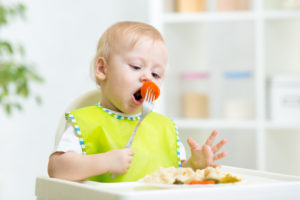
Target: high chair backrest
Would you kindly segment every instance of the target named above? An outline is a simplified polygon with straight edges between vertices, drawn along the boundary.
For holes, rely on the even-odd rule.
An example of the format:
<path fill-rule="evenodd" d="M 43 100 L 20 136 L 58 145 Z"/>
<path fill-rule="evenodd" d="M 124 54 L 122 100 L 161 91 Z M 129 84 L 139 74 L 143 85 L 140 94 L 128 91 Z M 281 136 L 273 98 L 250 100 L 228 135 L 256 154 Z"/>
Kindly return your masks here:
<path fill-rule="evenodd" d="M 65 112 L 69 112 L 71 111 L 82 107 L 94 105 L 100 102 L 101 97 L 101 93 L 100 89 L 95 89 L 81 95 L 74 100 L 74 101 L 69 104 L 65 110 Z M 56 132 L 55 141 L 55 150 L 62 136 L 67 127 L 66 125 L 65 114 L 64 112 L 60 119 Z"/>

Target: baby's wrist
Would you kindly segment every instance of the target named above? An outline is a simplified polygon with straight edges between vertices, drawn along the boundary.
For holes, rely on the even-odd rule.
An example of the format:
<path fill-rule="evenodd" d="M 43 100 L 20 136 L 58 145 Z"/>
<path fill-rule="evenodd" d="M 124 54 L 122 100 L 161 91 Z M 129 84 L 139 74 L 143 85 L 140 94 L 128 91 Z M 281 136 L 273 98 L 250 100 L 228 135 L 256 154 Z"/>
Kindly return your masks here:
<path fill-rule="evenodd" d="M 111 173 L 111 155 L 109 150 L 108 152 L 102 153 L 103 158 L 102 163 L 102 167 L 104 167 L 105 173 Z"/>
<path fill-rule="evenodd" d="M 96 169 L 95 169 L 97 174 L 100 174 L 109 173 L 110 165 L 109 157 L 110 157 L 107 153 L 107 152 L 103 153 L 100 153 L 92 155 L 90 155 L 94 157 L 94 160 L 92 164 L 93 164 Z"/>

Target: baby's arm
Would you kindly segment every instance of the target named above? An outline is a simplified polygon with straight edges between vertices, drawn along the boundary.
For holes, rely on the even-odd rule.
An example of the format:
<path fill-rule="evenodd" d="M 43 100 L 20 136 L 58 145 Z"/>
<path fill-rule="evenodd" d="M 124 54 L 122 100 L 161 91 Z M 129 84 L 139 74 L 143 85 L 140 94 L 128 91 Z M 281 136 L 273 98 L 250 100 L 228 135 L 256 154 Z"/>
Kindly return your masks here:
<path fill-rule="evenodd" d="M 227 141 L 224 139 L 222 140 L 214 146 L 213 145 L 214 140 L 217 134 L 216 130 L 211 133 L 211 134 L 204 145 L 202 146 L 201 146 L 195 142 L 192 138 L 188 138 L 188 140 L 187 141 L 190 147 L 191 152 L 191 156 L 187 161 L 183 161 L 182 164 L 183 167 L 190 167 L 194 169 L 202 169 L 208 167 L 206 166 L 210 166 L 215 167 L 220 166 L 213 161 L 218 160 L 226 156 L 227 154 L 226 152 L 218 153 L 218 152 L 224 145 Z"/>
<path fill-rule="evenodd" d="M 133 157 L 134 153 L 132 149 L 123 149 L 119 150 L 112 150 L 105 153 L 101 153 L 92 155 L 83 155 L 72 152 L 56 152 L 51 155 L 49 160 L 48 167 L 48 172 L 50 177 L 63 179 L 67 180 L 78 181 L 83 180 L 89 177 L 104 174 L 104 173 L 121 174 L 125 173 L 129 167 Z"/>

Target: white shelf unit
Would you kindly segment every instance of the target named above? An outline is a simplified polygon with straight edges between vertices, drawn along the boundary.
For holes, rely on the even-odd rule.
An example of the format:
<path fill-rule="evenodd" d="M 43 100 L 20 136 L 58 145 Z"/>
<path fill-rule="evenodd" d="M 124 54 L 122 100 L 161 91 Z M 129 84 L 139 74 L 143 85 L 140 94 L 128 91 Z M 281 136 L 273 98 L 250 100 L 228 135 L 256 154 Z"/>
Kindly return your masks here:
<path fill-rule="evenodd" d="M 228 13 L 224 12 L 225 13 L 175 13 L 168 13 L 163 16 L 163 23 L 167 24 L 176 23 L 182 23 L 201 22 L 217 22 L 228 21 L 232 22 L 233 21 L 237 21 L 254 20 L 255 15 L 251 12 L 240 12 Z"/>
<path fill-rule="evenodd" d="M 169 76 L 164 83 L 162 95 L 159 102 L 158 110 L 174 119 L 179 129 L 182 141 L 188 136 L 198 137 L 198 140 L 204 139 L 213 129 L 218 129 L 220 133 L 220 138 L 224 136 L 228 137 L 228 145 L 229 157 L 219 162 L 222 164 L 300 175 L 300 163 L 299 159 L 300 151 L 294 141 L 300 138 L 300 118 L 297 122 L 283 123 L 273 121 L 268 118 L 268 101 L 267 97 L 268 91 L 268 78 L 275 75 L 286 74 L 296 74 L 300 76 L 300 10 L 290 10 L 273 7 L 269 0 L 251 0 L 251 8 L 247 11 L 241 11 L 219 12 L 212 6 L 216 4 L 215 0 L 207 0 L 208 10 L 203 12 L 193 13 L 178 13 L 169 8 L 176 0 L 150 0 L 149 5 L 149 22 L 161 31 L 169 48 L 170 65 Z M 211 102 L 212 112 L 211 117 L 207 119 L 196 119 L 182 118 L 180 114 L 180 86 L 178 74 L 186 69 L 190 70 L 215 68 L 210 71 L 215 75 L 227 67 L 219 63 L 223 61 L 229 65 L 239 65 L 244 69 L 252 69 L 254 89 L 253 88 L 254 114 L 250 119 L 225 120 L 220 113 L 220 106 L 218 101 Z M 292 143 L 290 149 L 292 153 L 276 159 L 272 154 L 286 148 L 288 141 Z M 212 93 L 216 94 L 220 91 L 220 87 L 211 87 Z M 281 48 L 292 51 L 291 55 L 287 52 L 281 52 Z M 223 52 L 227 54 L 228 60 L 223 57 L 219 57 Z M 235 52 L 240 60 L 233 62 Z M 275 133 L 277 141 L 271 141 Z M 288 162 L 283 170 L 282 162 Z M 214 63 L 214 58 L 222 61 Z M 286 139 L 284 133 L 287 133 L 288 140 Z M 220 42 L 220 49 L 217 47 Z"/>

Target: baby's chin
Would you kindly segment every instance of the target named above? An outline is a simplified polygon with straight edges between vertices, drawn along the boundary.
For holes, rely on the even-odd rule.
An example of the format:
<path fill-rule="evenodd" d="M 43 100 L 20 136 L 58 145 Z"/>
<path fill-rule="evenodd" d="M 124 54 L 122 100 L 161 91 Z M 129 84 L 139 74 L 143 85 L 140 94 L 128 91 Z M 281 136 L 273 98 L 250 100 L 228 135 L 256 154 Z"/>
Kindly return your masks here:
<path fill-rule="evenodd" d="M 142 107 L 140 106 L 136 107 L 138 106 L 129 106 L 127 107 L 119 110 L 121 111 L 121 112 L 125 114 L 132 115 L 140 113 L 142 111 Z"/>

